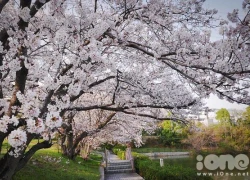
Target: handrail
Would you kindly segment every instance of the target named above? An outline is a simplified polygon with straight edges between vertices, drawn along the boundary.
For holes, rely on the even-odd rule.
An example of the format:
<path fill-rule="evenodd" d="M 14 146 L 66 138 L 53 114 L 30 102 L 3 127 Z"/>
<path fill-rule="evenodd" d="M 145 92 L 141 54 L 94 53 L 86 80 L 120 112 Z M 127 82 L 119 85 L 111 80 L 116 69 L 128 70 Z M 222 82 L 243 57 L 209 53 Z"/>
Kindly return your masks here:
<path fill-rule="evenodd" d="M 131 164 L 132 168 L 133 171 L 134 169 L 134 159 L 131 152 L 131 147 L 127 147 L 126 150 L 126 160 L 129 160 Z"/>
<path fill-rule="evenodd" d="M 105 147 L 105 160 L 106 166 L 107 168 L 107 164 L 109 160 L 109 152 Z"/>

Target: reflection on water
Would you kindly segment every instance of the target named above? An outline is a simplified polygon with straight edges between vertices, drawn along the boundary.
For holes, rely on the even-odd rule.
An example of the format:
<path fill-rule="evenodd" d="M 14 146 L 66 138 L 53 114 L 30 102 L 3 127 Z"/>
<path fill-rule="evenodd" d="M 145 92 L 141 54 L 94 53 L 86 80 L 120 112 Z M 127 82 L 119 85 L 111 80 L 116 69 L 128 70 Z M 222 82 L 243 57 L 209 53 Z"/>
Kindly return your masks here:
<path fill-rule="evenodd" d="M 160 158 L 164 159 L 164 164 L 177 165 L 181 165 L 184 167 L 189 167 L 197 171 L 197 173 L 204 173 L 209 172 L 205 170 L 201 172 L 196 170 L 196 166 L 197 160 L 196 162 L 196 157 L 184 155 L 180 155 L 182 156 L 174 156 L 156 157 L 152 157 L 150 158 L 160 162 L 159 160 Z M 236 170 L 238 169 L 231 170 L 227 170 L 223 171 L 219 170 L 209 171 L 214 176 L 212 176 L 214 180 L 250 180 L 250 168 L 248 165 L 248 169 L 244 171 Z M 238 176 L 238 172 L 242 174 L 242 176 Z M 229 175 L 225 177 L 225 173 L 228 173 Z M 243 177 L 243 173 L 245 173 L 245 177 Z M 247 173 L 248 171 L 248 175 L 247 177 Z M 231 175 L 235 175 L 233 176 L 229 176 Z"/>

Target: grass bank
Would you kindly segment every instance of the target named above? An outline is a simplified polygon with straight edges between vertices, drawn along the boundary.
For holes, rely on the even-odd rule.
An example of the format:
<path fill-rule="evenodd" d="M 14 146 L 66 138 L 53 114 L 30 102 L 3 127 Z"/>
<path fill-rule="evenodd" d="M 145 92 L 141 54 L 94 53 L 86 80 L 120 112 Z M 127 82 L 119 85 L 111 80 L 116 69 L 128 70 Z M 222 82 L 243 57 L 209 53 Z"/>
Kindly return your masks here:
<path fill-rule="evenodd" d="M 89 160 L 84 160 L 80 157 L 76 157 L 75 161 L 70 160 L 67 158 L 62 156 L 56 144 L 52 146 L 52 147 L 48 149 L 44 149 L 37 151 L 24 168 L 19 171 L 13 178 L 13 180 L 28 180 L 32 179 L 41 180 L 99 180 L 100 178 L 99 168 L 100 162 L 102 158 L 98 153 L 92 153 Z M 1 156 L 5 153 L 8 146 L 7 142 L 5 142 L 3 147 Z M 33 141 L 32 144 L 34 144 L 38 141 Z"/>

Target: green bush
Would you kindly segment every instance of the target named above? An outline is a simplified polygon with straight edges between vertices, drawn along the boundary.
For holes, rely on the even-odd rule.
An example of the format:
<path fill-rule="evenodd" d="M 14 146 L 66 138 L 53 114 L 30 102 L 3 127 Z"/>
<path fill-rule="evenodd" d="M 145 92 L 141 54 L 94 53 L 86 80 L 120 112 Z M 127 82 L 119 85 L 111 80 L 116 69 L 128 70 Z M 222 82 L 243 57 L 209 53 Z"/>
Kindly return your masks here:
<path fill-rule="evenodd" d="M 151 160 L 146 156 L 136 152 L 132 152 L 132 156 L 134 157 L 135 168 L 137 173 L 141 175 L 144 179 L 149 180 L 164 180 L 168 179 L 175 180 L 211 180 L 211 177 L 205 177 L 197 176 L 197 172 L 194 170 L 188 167 L 184 167 L 182 166 L 165 164 L 162 168 L 160 165 L 158 161 L 155 161 Z M 112 149 L 115 154 L 122 159 L 124 159 L 125 155 L 125 150 L 123 150 L 118 148 L 114 148 Z"/>
<path fill-rule="evenodd" d="M 125 159 L 125 155 L 126 151 L 124 150 L 113 148 L 112 150 L 120 159 L 124 160 Z M 141 157 L 140 158 L 144 157 L 148 157 L 146 156 L 136 152 L 132 152 L 132 156 L 135 158 Z"/>
<path fill-rule="evenodd" d="M 208 180 L 212 178 L 210 177 L 198 177 L 195 170 L 192 169 L 188 167 L 184 167 L 182 166 L 165 164 L 162 168 L 159 163 L 159 162 L 151 160 L 147 157 L 142 157 L 140 156 L 135 158 L 135 168 L 138 174 L 139 174 L 145 179 L 164 180 L 168 179 L 175 180 L 192 180 L 199 179 Z"/>
<path fill-rule="evenodd" d="M 119 151 L 116 153 L 119 158 L 123 160 L 125 160 L 125 151 L 121 151 L 123 150 Z"/>
<path fill-rule="evenodd" d="M 117 155 L 120 159 L 124 160 L 125 158 L 125 154 L 126 146 L 117 144 L 118 145 L 115 145 L 112 149 L 113 153 Z"/>

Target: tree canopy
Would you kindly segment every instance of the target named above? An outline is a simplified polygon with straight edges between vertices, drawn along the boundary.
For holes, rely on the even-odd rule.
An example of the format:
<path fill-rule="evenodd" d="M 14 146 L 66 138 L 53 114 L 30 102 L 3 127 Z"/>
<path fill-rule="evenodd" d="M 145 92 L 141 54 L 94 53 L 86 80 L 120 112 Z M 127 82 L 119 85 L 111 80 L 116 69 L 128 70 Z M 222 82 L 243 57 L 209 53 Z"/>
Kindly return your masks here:
<path fill-rule="evenodd" d="M 248 106 L 243 113 L 240 119 L 239 118 L 239 123 L 244 125 L 248 127 L 250 124 L 250 106 Z"/>
<path fill-rule="evenodd" d="M 216 117 L 215 117 L 219 122 L 223 124 L 223 123 L 226 124 L 230 123 L 231 121 L 230 114 L 228 110 L 224 108 L 222 108 L 216 112 Z"/>
<path fill-rule="evenodd" d="M 83 111 L 100 110 L 116 113 L 114 119 L 126 119 L 127 115 L 132 118 L 139 128 L 132 128 L 136 138 L 140 137 L 140 127 L 148 125 L 147 121 L 170 119 L 175 120 L 180 120 L 180 115 L 202 108 L 201 99 L 212 93 L 228 100 L 246 104 L 250 103 L 249 92 L 249 52 L 250 48 L 249 39 L 250 29 L 249 24 L 250 13 L 248 8 L 250 4 L 248 0 L 243 0 L 243 7 L 247 12 L 244 18 L 240 19 L 236 10 L 228 14 L 228 20 L 235 25 L 233 27 L 225 20 L 217 21 L 216 15 L 217 11 L 203 8 L 204 0 L 151 0 L 147 1 L 139 0 L 69 0 L 0 0 L 0 77 L 1 81 L 0 90 L 0 148 L 6 136 L 11 147 L 0 161 L 0 179 L 11 179 L 14 173 L 22 168 L 38 149 L 51 147 L 52 139 L 58 130 L 65 125 L 74 122 L 67 120 L 69 114 Z M 215 42 L 210 42 L 211 28 L 220 26 L 222 38 Z M 42 136 L 44 140 L 26 151 L 28 145 L 36 135 Z M 167 117 L 161 109 L 171 111 L 171 116 Z M 131 123 L 122 123 L 127 129 Z M 103 120 L 103 125 L 109 125 L 107 121 Z M 144 117 L 145 121 L 141 121 L 139 117 Z M 101 97 L 96 99 L 87 97 Z"/>

